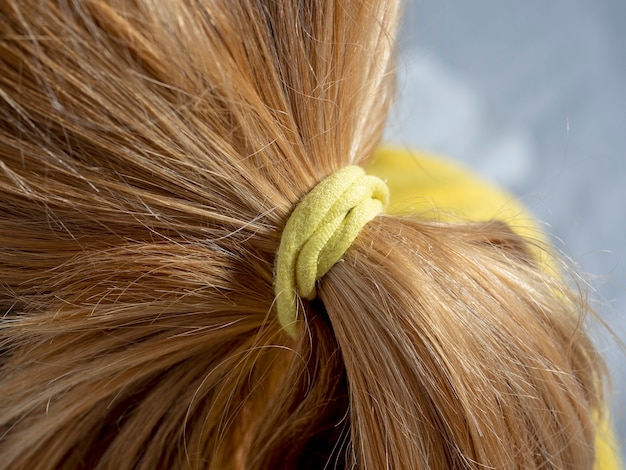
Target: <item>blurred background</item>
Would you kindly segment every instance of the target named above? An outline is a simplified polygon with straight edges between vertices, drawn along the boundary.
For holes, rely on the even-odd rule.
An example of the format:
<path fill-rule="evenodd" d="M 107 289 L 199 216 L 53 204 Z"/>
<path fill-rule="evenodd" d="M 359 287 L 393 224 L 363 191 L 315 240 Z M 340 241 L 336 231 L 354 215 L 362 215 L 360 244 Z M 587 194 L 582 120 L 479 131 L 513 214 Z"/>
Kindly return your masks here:
<path fill-rule="evenodd" d="M 454 160 L 518 196 L 543 223 L 554 244 L 577 264 L 592 287 L 590 293 L 594 306 L 620 339 L 626 343 L 626 0 L 407 0 L 400 40 L 398 99 L 387 128 L 387 141 L 440 154 Z M 626 448 L 626 354 L 603 328 L 594 327 L 597 344 L 607 357 L 613 381 L 613 415 L 623 452 Z"/>

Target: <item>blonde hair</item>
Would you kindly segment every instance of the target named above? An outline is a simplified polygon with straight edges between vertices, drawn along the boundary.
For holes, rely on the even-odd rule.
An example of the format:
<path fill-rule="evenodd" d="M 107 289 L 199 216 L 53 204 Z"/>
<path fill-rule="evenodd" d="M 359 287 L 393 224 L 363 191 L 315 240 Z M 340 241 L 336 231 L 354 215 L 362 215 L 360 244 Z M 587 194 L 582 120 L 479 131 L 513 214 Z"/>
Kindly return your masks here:
<path fill-rule="evenodd" d="M 378 144 L 393 91 L 393 38 L 399 14 L 396 1 L 128 0 L 4 0 L 0 5 L 0 283 L 0 443 L 0 468 L 363 468 L 593 468 L 594 413 L 600 408 L 602 364 L 583 328 L 584 298 L 541 269 L 528 244 L 502 223 L 446 224 L 416 218 L 381 216 L 368 223 L 344 257 L 320 282 L 318 300 L 301 302 L 296 340 L 282 330 L 273 309 L 273 265 L 282 230 L 294 205 L 321 179 L 346 165 L 363 163 Z"/>

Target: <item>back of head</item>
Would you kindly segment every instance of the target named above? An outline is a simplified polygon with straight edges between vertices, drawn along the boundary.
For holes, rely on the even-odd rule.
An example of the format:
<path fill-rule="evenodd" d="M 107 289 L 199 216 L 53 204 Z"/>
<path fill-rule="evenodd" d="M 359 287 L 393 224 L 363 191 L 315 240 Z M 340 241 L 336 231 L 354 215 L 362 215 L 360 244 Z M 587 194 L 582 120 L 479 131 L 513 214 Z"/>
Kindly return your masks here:
<path fill-rule="evenodd" d="M 277 1 L 9 0 L 0 3 L 0 304 L 4 316 L 0 322 L 0 440 L 1 468 L 364 468 L 592 468 L 594 459 L 592 413 L 600 405 L 600 362 L 581 326 L 584 302 L 540 267 L 527 244 L 501 223 L 462 225 L 388 216 L 380 216 L 366 226 L 342 260 L 322 279 L 317 300 L 300 302 L 295 339 L 281 328 L 274 311 L 274 260 L 284 226 L 294 206 L 317 182 L 345 165 L 362 163 L 378 144 L 392 93 L 393 38 L 398 16 L 396 1 Z"/>

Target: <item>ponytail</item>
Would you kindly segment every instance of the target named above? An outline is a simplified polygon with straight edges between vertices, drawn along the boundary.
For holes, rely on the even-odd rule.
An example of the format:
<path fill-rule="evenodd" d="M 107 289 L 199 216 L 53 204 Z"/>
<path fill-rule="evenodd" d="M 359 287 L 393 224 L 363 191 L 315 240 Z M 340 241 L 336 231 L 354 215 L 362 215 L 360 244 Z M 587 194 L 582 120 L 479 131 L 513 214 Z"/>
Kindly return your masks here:
<path fill-rule="evenodd" d="M 528 243 L 502 223 L 462 224 L 386 214 L 367 219 L 349 247 L 316 285 L 316 295 L 293 297 L 294 330 L 279 321 L 274 277 L 277 251 L 295 206 L 322 181 L 349 165 L 362 165 L 378 146 L 393 91 L 393 40 L 398 20 L 397 1 L 246 1 L 6 0 L 0 4 L 0 373 L 0 468 L 235 468 L 258 469 L 281 468 L 593 468 L 594 415 L 601 407 L 602 363 L 581 325 L 587 309 L 584 298 L 541 267 Z"/>

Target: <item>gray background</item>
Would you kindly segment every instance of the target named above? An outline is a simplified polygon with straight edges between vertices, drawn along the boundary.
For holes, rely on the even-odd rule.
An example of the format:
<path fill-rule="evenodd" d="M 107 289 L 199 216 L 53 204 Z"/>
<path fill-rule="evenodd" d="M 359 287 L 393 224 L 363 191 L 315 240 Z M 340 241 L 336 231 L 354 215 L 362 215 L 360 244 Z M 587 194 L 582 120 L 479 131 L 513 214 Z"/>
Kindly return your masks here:
<path fill-rule="evenodd" d="M 626 106 L 626 0 L 409 0 L 404 16 L 399 67 L 399 98 L 388 125 L 387 140 L 408 146 L 433 151 L 456 160 L 520 197 L 554 237 L 553 242 L 579 265 L 592 287 L 591 296 L 597 310 L 622 341 L 626 341 Z M 600 328 L 593 329 L 599 347 L 607 356 L 613 379 L 613 415 L 623 450 L 626 442 L 626 353 Z"/>

